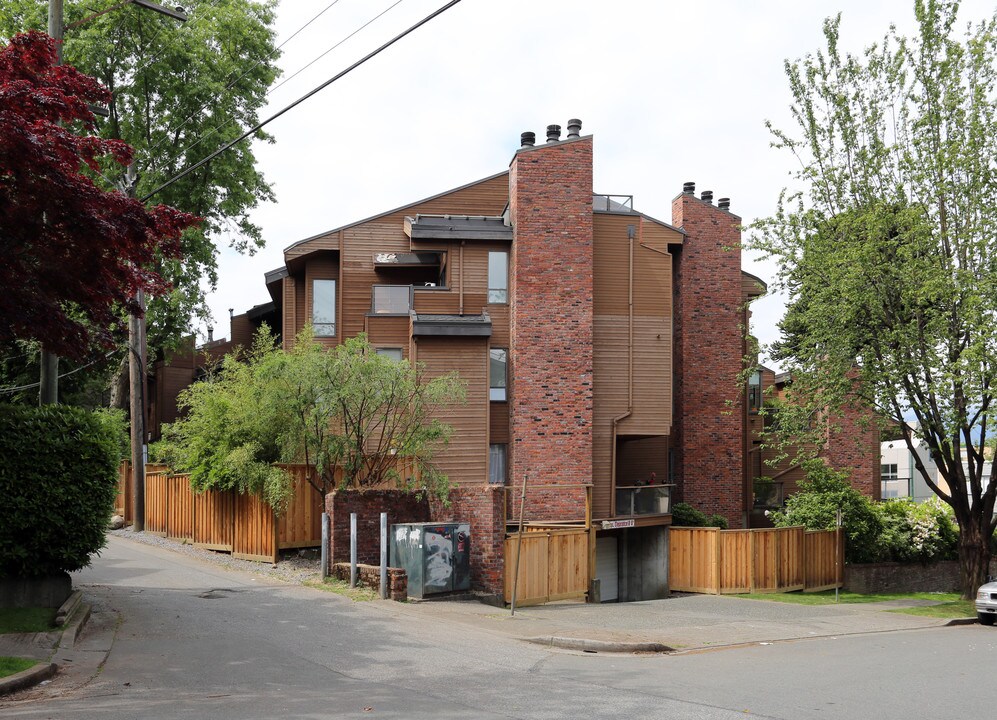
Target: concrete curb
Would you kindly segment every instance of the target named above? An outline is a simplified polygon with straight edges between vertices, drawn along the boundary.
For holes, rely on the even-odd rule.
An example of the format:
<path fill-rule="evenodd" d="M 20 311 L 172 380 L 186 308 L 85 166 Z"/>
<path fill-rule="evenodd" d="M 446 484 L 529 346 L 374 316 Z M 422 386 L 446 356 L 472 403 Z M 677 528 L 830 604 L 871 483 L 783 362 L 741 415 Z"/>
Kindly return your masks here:
<path fill-rule="evenodd" d="M 92 610 L 91 605 L 80 602 L 76 607 L 72 615 L 66 622 L 65 629 L 59 642 L 59 650 L 71 649 L 75 644 L 86 623 L 89 619 Z"/>
<path fill-rule="evenodd" d="M 55 624 L 60 627 L 64 626 L 69 619 L 70 619 L 82 600 L 82 591 L 75 589 L 71 594 L 59 608 L 56 613 Z"/>
<path fill-rule="evenodd" d="M 49 662 L 40 662 L 23 671 L 0 679 L 0 696 L 18 691 L 35 685 L 52 677 L 57 672 L 57 665 Z"/>
<path fill-rule="evenodd" d="M 945 623 L 945 626 L 958 626 L 967 625 L 978 624 L 977 618 L 955 618 L 957 619 L 952 619 Z"/>
<path fill-rule="evenodd" d="M 528 642 L 551 647 L 597 653 L 598 652 L 627 653 L 665 653 L 674 652 L 675 648 L 655 642 L 633 642 L 605 641 L 586 639 L 550 636 L 546 637 L 523 638 Z"/>

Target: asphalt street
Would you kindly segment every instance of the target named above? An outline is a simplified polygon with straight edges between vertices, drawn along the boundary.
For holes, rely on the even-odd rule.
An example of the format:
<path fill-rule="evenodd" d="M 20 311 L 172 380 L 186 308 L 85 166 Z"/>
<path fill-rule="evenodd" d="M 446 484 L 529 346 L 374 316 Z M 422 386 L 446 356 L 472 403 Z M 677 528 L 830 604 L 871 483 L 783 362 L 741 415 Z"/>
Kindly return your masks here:
<path fill-rule="evenodd" d="M 481 623 L 449 622 L 439 612 L 423 613 L 416 606 L 397 613 L 390 602 L 355 603 L 340 596 L 225 569 L 166 550 L 112 537 L 109 548 L 75 580 L 95 607 L 92 632 L 114 637 L 105 665 L 94 672 L 68 669 L 49 684 L 0 704 L 0 716 L 15 718 L 346 718 L 746 718 L 942 718 L 990 716 L 994 705 L 993 670 L 997 661 L 997 629 L 977 625 L 918 629 L 772 643 L 670 655 L 593 654 L 553 650 L 525 643 Z"/>

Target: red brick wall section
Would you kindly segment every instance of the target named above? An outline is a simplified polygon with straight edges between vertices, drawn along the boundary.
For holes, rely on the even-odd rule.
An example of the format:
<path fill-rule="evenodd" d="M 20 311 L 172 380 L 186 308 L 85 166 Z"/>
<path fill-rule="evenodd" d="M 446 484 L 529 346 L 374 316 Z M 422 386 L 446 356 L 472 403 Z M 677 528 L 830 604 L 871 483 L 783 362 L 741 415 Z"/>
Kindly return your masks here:
<path fill-rule="evenodd" d="M 388 578 L 389 598 L 396 601 L 407 601 L 407 575 L 404 569 L 388 567 Z M 380 592 L 380 565 L 357 564 L 357 585 Z M 332 568 L 331 576 L 348 583 L 351 575 L 351 567 L 349 562 L 335 563 Z"/>
<path fill-rule="evenodd" d="M 401 490 L 338 490 L 326 496 L 326 511 L 331 518 L 329 563 L 350 562 L 350 514 L 357 512 L 358 563 L 380 566 L 380 512 L 387 512 L 389 529 L 392 524 L 430 522 L 429 505 L 425 499 Z"/>
<path fill-rule="evenodd" d="M 514 231 L 510 278 L 510 373 L 511 377 L 510 450 L 510 484 L 516 486 L 527 472 L 532 483 L 541 485 L 590 483 L 592 478 L 593 366 L 593 287 L 592 140 L 591 136 L 519 149 L 510 168 L 510 210 Z M 584 517 L 584 494 L 568 492 L 550 497 L 549 508 L 556 516 Z"/>
<path fill-rule="evenodd" d="M 859 492 L 875 500 L 881 499 L 880 469 L 880 441 L 878 428 L 873 420 L 871 412 L 856 405 L 849 404 L 844 406 L 839 412 L 830 418 L 826 450 L 822 453 L 826 461 L 832 468 L 849 473 L 849 483 Z"/>
<path fill-rule="evenodd" d="M 468 522 L 471 527 L 471 576 L 472 590 L 483 592 L 498 596 L 504 592 L 504 547 L 506 526 L 503 516 L 505 504 L 504 499 L 505 487 L 492 485 L 462 486 L 451 489 L 448 508 L 435 498 L 430 500 L 432 522 Z"/>
<path fill-rule="evenodd" d="M 678 427 L 678 456 L 676 460 L 676 478 L 682 499 L 704 512 L 723 514 L 733 528 L 742 527 L 745 508 L 743 458 L 744 427 L 743 394 L 739 392 L 738 375 L 742 368 L 744 340 L 739 217 L 684 192 L 672 202 L 672 222 L 687 233 L 676 263 L 675 290 L 675 366 Z"/>
<path fill-rule="evenodd" d="M 394 524 L 430 522 L 468 522 L 471 526 L 471 589 L 497 595 L 504 591 L 504 545 L 505 535 L 504 506 L 504 487 L 491 485 L 454 487 L 450 492 L 448 508 L 436 498 L 428 500 L 400 490 L 337 490 L 326 497 L 326 511 L 331 519 L 330 564 L 350 562 L 350 514 L 355 511 L 358 516 L 358 563 L 380 566 L 380 512 L 387 512 L 389 526 Z"/>

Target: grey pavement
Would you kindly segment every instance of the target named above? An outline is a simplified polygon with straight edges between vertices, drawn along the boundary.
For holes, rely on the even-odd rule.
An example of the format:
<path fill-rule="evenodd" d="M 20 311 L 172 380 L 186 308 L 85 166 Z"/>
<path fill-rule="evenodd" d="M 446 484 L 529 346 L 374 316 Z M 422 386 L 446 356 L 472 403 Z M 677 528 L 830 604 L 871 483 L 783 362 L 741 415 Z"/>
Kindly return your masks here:
<path fill-rule="evenodd" d="M 899 607 L 926 604 L 922 601 L 892 601 L 880 603 L 809 606 L 725 596 L 677 594 L 669 599 L 641 602 L 594 605 L 582 603 L 556 603 L 518 609 L 513 617 L 510 611 L 465 601 L 430 601 L 385 608 L 385 612 L 416 615 L 472 625 L 498 633 L 523 639 L 585 639 L 620 645 L 647 643 L 662 645 L 679 651 L 714 648 L 724 646 L 870 633 L 921 629 L 946 625 L 945 620 L 888 612 Z"/>

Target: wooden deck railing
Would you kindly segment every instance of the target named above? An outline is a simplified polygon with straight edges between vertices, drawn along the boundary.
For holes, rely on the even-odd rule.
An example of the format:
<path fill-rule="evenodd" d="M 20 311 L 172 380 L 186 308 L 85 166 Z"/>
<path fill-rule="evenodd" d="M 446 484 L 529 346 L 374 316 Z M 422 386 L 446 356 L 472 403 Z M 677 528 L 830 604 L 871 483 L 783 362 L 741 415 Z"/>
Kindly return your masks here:
<path fill-rule="evenodd" d="M 672 527 L 670 531 L 669 584 L 672 591 L 722 594 L 760 592 L 816 591 L 839 587 L 843 584 L 843 549 L 841 531 L 806 531 L 803 527 L 745 530 L 720 530 L 716 528 L 694 528 Z"/>

